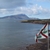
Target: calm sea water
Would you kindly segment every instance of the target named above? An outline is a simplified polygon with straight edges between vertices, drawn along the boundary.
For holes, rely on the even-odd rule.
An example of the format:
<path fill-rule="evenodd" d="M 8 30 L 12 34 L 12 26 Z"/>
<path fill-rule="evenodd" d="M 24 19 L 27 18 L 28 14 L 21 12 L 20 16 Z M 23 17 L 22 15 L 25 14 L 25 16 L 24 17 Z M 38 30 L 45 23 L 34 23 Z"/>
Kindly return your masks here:
<path fill-rule="evenodd" d="M 16 20 L 12 19 L 14 20 L 8 19 L 0 19 L 0 50 L 18 50 L 19 48 L 24 47 L 31 44 L 35 43 L 35 39 L 34 38 L 36 34 L 38 31 L 36 30 L 38 30 L 43 26 L 38 24 L 22 23 L 19 23 L 21 22 Z"/>

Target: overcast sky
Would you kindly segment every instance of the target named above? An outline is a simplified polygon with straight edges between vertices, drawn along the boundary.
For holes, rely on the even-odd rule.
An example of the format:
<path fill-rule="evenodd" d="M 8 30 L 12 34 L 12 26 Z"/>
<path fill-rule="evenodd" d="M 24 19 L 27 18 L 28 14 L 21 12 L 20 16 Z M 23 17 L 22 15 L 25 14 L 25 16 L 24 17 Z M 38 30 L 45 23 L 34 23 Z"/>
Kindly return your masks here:
<path fill-rule="evenodd" d="M 26 14 L 28 17 L 33 18 L 31 17 L 35 18 L 39 18 L 43 19 L 46 18 L 50 18 L 50 0 L 0 0 L 0 17 L 2 17 L 10 15 L 14 15 L 21 14 Z"/>

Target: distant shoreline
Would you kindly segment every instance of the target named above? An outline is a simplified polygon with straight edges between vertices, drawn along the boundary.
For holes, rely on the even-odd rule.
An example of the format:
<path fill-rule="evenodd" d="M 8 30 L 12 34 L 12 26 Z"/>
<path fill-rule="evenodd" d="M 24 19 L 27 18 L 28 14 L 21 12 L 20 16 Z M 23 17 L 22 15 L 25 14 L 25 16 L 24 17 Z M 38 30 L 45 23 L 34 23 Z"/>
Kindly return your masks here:
<path fill-rule="evenodd" d="M 20 22 L 23 23 L 29 23 L 40 24 L 46 24 L 46 23 L 50 24 L 50 20 L 49 19 L 45 20 L 47 19 L 43 20 L 45 19 L 39 19 L 35 20 L 33 19 L 31 20 L 24 20 Z"/>

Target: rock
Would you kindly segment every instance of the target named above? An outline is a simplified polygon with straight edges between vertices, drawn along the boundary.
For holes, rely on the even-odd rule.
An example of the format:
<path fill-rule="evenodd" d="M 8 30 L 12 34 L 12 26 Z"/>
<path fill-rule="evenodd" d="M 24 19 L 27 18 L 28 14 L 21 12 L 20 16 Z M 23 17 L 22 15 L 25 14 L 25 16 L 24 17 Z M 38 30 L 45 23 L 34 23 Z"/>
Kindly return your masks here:
<path fill-rule="evenodd" d="M 45 43 L 38 43 L 32 44 L 26 47 L 27 49 L 28 50 L 48 50 L 48 42 L 45 41 Z M 50 46 L 50 40 L 49 42 L 49 48 Z"/>

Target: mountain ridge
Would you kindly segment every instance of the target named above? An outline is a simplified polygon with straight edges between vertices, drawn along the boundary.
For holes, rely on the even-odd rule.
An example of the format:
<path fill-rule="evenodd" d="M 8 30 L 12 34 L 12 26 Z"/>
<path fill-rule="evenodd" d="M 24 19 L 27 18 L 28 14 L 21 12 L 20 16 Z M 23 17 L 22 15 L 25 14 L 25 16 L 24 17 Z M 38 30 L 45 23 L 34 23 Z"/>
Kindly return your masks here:
<path fill-rule="evenodd" d="M 10 18 L 21 19 L 29 19 L 29 18 L 27 15 L 23 14 L 19 14 L 17 15 L 13 15 L 2 17 L 0 17 L 0 19 Z"/>

